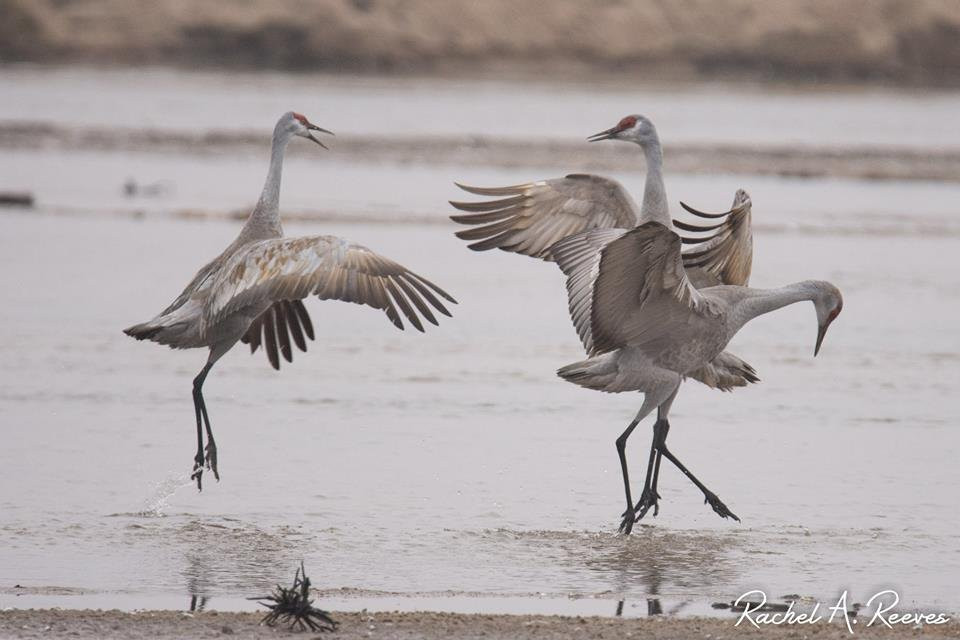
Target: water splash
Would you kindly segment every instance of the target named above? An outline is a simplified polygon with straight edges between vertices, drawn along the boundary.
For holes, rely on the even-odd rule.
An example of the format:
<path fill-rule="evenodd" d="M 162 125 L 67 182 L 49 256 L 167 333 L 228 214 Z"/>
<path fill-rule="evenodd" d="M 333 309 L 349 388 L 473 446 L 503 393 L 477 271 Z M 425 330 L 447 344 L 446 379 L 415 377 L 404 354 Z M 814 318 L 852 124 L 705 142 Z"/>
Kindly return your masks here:
<path fill-rule="evenodd" d="M 153 485 L 151 493 L 145 500 L 142 507 L 136 514 L 142 517 L 166 517 L 164 512 L 168 507 L 170 498 L 180 489 L 187 486 L 192 486 L 193 482 L 187 473 L 171 473 L 167 477 L 157 482 Z"/>

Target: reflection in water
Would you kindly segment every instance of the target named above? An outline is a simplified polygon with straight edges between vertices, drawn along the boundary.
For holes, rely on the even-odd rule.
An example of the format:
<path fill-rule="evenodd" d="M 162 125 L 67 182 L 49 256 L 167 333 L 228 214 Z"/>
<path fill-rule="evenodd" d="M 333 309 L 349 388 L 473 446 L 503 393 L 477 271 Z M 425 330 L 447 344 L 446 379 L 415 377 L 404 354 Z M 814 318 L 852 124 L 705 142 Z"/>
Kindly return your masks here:
<path fill-rule="evenodd" d="M 471 535 L 470 548 L 488 554 L 501 553 L 517 560 L 528 557 L 536 557 L 546 571 L 558 575 L 577 576 L 577 581 L 567 588 L 580 593 L 620 596 L 613 614 L 621 617 L 629 607 L 633 610 L 626 615 L 637 615 L 645 602 L 647 615 L 675 615 L 695 604 L 696 597 L 704 597 L 740 580 L 742 569 L 750 567 L 741 562 L 742 557 L 750 552 L 748 539 L 736 532 L 720 531 L 676 531 L 660 527 L 642 526 L 629 537 L 603 533 L 559 531 L 517 531 L 502 529 L 482 532 L 477 539 Z M 681 593 L 690 594 L 679 601 L 668 596 Z"/>
<path fill-rule="evenodd" d="M 199 597 L 196 595 L 192 595 L 189 607 L 189 612 L 200 612 L 204 611 L 210 598 L 206 597 Z"/>
<path fill-rule="evenodd" d="M 570 561 L 581 563 L 593 572 L 605 575 L 611 590 L 621 593 L 644 593 L 650 596 L 658 596 L 665 591 L 681 591 L 693 588 L 709 590 L 711 586 L 733 582 L 739 569 L 732 556 L 739 547 L 740 540 L 733 534 L 722 532 L 671 531 L 658 528 L 644 527 L 629 537 L 614 536 L 597 538 L 595 543 L 588 548 L 571 549 L 573 556 Z M 651 615 L 663 612 L 651 611 Z"/>
<path fill-rule="evenodd" d="M 182 573 L 191 602 L 190 610 L 202 611 L 213 594 L 262 592 L 266 586 L 277 582 L 277 571 L 294 563 L 303 554 L 302 543 L 282 529 L 272 534 L 255 526 L 226 518 L 216 520 L 194 520 L 187 522 L 168 533 L 179 545 L 186 544 L 185 563 Z"/>

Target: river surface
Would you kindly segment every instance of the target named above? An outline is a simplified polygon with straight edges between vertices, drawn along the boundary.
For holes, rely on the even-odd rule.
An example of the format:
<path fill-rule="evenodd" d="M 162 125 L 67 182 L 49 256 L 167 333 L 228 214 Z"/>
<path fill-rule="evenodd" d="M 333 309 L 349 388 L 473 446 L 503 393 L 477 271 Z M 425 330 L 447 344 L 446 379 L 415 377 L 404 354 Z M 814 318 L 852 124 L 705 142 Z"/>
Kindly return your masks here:
<path fill-rule="evenodd" d="M 225 214 L 249 207 L 258 195 L 268 154 L 233 157 L 194 154 L 0 149 L 0 190 L 32 190 L 37 208 L 0 210 L 0 436 L 0 606 L 186 607 L 194 595 L 212 607 L 243 608 L 277 582 L 289 582 L 301 559 L 328 606 L 610 614 L 648 614 L 650 599 L 663 600 L 666 613 L 710 613 L 709 605 L 757 589 L 833 602 L 846 589 L 852 602 L 895 588 L 908 608 L 960 611 L 959 465 L 960 301 L 960 184 L 668 174 L 670 197 L 720 211 L 740 185 L 752 191 L 756 226 L 753 286 L 768 287 L 805 279 L 829 279 L 843 290 L 845 305 L 816 360 L 812 356 L 816 322 L 811 305 L 796 305 L 752 322 L 729 347 L 757 368 L 763 383 L 725 395 L 688 381 L 671 412 L 671 448 L 743 521 L 719 520 L 680 472 L 663 468 L 661 511 L 625 538 L 615 535 L 624 500 L 614 441 L 642 403 L 640 394 L 605 395 L 566 384 L 553 372 L 583 355 L 567 315 L 562 277 L 556 266 L 505 253 L 472 253 L 453 234 L 445 200 L 459 196 L 451 181 L 507 185 L 581 169 L 548 165 L 530 175 L 500 167 L 337 162 L 333 151 L 291 156 L 285 169 L 281 209 L 337 213 L 337 220 L 289 222 L 287 234 L 337 234 L 366 245 L 429 277 L 458 298 L 453 317 L 421 334 L 397 331 L 376 311 L 345 304 L 309 300 L 318 340 L 275 373 L 262 354 L 235 347 L 212 371 L 204 390 L 220 450 L 221 483 L 208 478 L 200 494 L 188 479 L 195 440 L 190 384 L 206 358 L 201 351 L 178 352 L 128 339 L 120 330 L 166 307 L 200 266 L 232 240 L 240 224 Z M 960 147 L 957 93 L 793 92 L 717 86 L 629 89 L 425 80 L 40 69 L 12 67 L 0 70 L 0 121 L 129 127 L 268 130 L 280 112 L 293 107 L 334 130 L 580 136 L 609 126 L 624 114 L 641 110 L 656 120 L 664 139 Z M 642 476 L 650 433 L 647 423 L 635 432 L 628 450 L 635 479 Z M 126 197 L 121 187 L 128 178 L 159 186 L 155 196 Z M 642 191 L 642 163 L 636 172 L 617 175 L 634 194 Z M 891 117 L 909 126 L 891 131 Z"/>

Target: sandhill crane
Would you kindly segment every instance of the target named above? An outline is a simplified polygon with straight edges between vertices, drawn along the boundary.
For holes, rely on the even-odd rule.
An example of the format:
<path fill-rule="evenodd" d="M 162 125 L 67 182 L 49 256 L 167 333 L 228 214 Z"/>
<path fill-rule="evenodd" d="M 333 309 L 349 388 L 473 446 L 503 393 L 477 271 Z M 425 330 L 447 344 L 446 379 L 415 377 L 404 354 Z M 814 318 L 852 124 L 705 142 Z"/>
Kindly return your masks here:
<path fill-rule="evenodd" d="M 665 442 L 669 427 L 668 412 L 684 377 L 716 359 L 735 334 L 751 319 L 799 301 L 813 301 L 819 326 L 813 355 L 818 354 L 828 327 L 842 310 L 842 294 L 832 283 L 818 281 L 804 281 L 769 291 L 728 284 L 695 289 L 684 267 L 679 236 L 658 222 L 648 222 L 634 229 L 601 229 L 586 231 L 559 241 L 550 250 L 567 279 L 569 310 L 579 332 L 586 337 L 588 359 L 558 369 L 558 376 L 583 387 L 608 392 L 643 391 L 644 402 L 623 436 L 624 442 L 638 423 L 656 408 L 658 413 L 644 490 L 636 506 L 632 503 L 625 459 L 621 456 L 628 505 L 620 528 L 626 532 L 658 499 L 653 476 L 656 456 L 665 456 L 704 493 L 705 500 L 719 516 L 739 519 L 667 449 Z"/>
<path fill-rule="evenodd" d="M 473 227 L 456 233 L 459 238 L 473 242 L 468 247 L 479 252 L 495 248 L 552 261 L 551 247 L 559 240 L 590 229 L 629 228 L 648 221 L 670 224 L 666 192 L 662 171 L 662 152 L 656 128 L 648 118 L 635 114 L 622 118 L 614 127 L 588 137 L 589 141 L 620 140 L 638 144 L 645 155 L 647 172 L 642 203 L 639 209 L 628 193 L 617 181 L 597 175 L 581 174 L 506 187 L 482 188 L 457 183 L 460 188 L 476 195 L 499 197 L 493 200 L 474 202 L 451 201 L 452 206 L 469 214 L 451 216 L 453 221 Z M 701 245 L 683 256 L 684 265 L 695 287 L 723 284 L 747 285 L 752 265 L 751 199 L 745 191 L 737 190 L 731 210 L 717 214 L 704 213 L 682 203 L 686 210 L 702 218 L 723 219 L 715 225 L 701 226 L 674 220 L 677 228 L 694 233 L 716 231 L 713 235 L 683 237 L 682 243 Z M 758 381 L 755 369 L 736 356 L 723 352 L 699 369 L 685 374 L 711 387 L 726 391 Z M 647 489 L 652 490 L 654 515 L 658 513 L 656 488 L 660 464 L 654 437 L 651 446 Z M 632 505 L 625 454 L 626 441 L 632 431 L 630 426 L 616 441 L 628 505 Z M 625 513 L 621 531 L 629 533 L 635 521 Z M 575 321 L 584 348 L 590 351 L 589 337 Z M 638 520 L 646 514 L 648 507 L 639 510 Z"/>
<path fill-rule="evenodd" d="M 140 341 L 146 339 L 175 348 L 209 348 L 208 360 L 192 383 L 197 433 L 197 446 L 192 475 L 201 491 L 204 463 L 219 481 L 216 446 L 202 392 L 203 382 L 215 363 L 240 340 L 249 344 L 253 353 L 263 344 L 272 367 L 279 369 L 279 355 L 292 362 L 292 341 L 301 350 L 306 352 L 306 338 L 314 339 L 313 325 L 301 300 L 311 295 L 371 306 L 384 311 L 396 328 L 404 329 L 401 313 L 421 332 L 425 329 L 418 314 L 436 326 L 437 322 L 430 306 L 446 316 L 451 315 L 437 296 L 455 304 L 455 300 L 434 284 L 397 263 L 366 248 L 334 236 L 283 237 L 278 205 L 283 157 L 288 143 L 297 135 L 327 148 L 312 132 L 331 133 L 309 122 L 303 115 L 289 111 L 279 118 L 274 130 L 268 174 L 259 199 L 236 239 L 215 259 L 203 266 L 177 299 L 152 320 L 126 328 L 124 332 Z M 206 429 L 207 443 L 204 456 L 203 425 Z"/>

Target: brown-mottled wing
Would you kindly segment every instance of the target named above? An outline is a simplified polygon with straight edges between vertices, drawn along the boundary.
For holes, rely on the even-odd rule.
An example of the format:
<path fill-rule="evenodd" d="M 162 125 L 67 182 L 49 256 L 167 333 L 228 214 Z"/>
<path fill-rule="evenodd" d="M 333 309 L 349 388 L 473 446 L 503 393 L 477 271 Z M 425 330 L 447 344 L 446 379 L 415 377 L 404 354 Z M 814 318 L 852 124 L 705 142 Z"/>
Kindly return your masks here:
<path fill-rule="evenodd" d="M 736 194 L 730 211 L 718 214 L 705 213 L 681 203 L 688 212 L 704 218 L 724 218 L 721 222 L 711 225 L 695 225 L 674 219 L 674 226 L 683 231 L 697 233 L 716 232 L 706 236 L 682 236 L 682 242 L 686 245 L 700 245 L 692 250 L 682 253 L 683 263 L 694 285 L 699 288 L 720 284 L 748 286 L 752 265 L 752 200 L 745 190 L 739 189 Z"/>
<path fill-rule="evenodd" d="M 249 345 L 252 353 L 256 352 L 262 344 L 273 368 L 279 370 L 280 366 L 279 354 L 283 356 L 288 362 L 292 362 L 293 352 L 291 342 L 303 352 L 307 351 L 306 339 L 314 340 L 315 336 L 309 315 L 301 300 L 282 300 L 275 303 L 256 318 L 240 341 Z"/>
<path fill-rule="evenodd" d="M 456 303 L 452 297 L 434 284 L 397 263 L 364 247 L 333 236 L 308 236 L 266 240 L 250 244 L 231 256 L 217 274 L 204 309 L 203 324 L 204 330 L 235 311 L 265 302 L 292 301 L 315 295 L 323 299 L 333 299 L 367 305 L 384 311 L 394 325 L 403 330 L 401 312 L 413 326 L 423 332 L 420 316 L 438 325 L 433 309 L 449 317 L 449 312 L 439 298 Z M 275 323 L 276 315 L 262 315 L 264 327 Z M 281 351 L 287 347 L 278 330 L 278 347 Z"/>
<path fill-rule="evenodd" d="M 497 199 L 475 202 L 450 201 L 454 207 L 469 213 L 451 216 L 452 221 L 473 227 L 456 233 L 457 237 L 472 242 L 468 248 L 479 251 L 497 248 L 547 260 L 552 259 L 549 249 L 552 245 L 566 237 L 592 229 L 613 228 L 633 228 L 637 222 L 637 208 L 631 197 L 617 181 L 599 176 L 584 174 L 572 174 L 565 177 L 505 187 L 483 188 L 469 186 L 457 183 L 460 188 L 470 193 L 483 196 L 497 196 Z"/>

